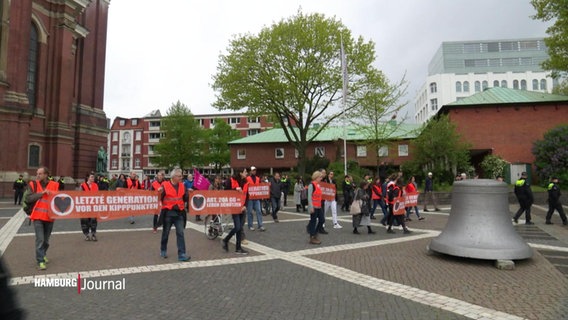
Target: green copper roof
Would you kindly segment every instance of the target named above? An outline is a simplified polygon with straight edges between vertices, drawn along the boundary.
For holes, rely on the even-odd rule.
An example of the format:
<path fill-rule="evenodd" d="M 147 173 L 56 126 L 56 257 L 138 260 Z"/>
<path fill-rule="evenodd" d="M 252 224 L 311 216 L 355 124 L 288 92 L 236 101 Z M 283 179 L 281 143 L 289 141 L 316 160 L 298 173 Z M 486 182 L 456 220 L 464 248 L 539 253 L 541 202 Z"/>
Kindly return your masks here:
<path fill-rule="evenodd" d="M 447 104 L 447 106 L 457 106 L 491 104 L 527 103 L 534 103 L 553 102 L 568 101 L 568 96 L 551 94 L 539 92 L 522 90 L 497 87 L 492 87 L 481 92 L 457 101 Z"/>
<path fill-rule="evenodd" d="M 341 140 L 345 136 L 348 141 L 358 141 L 367 140 L 363 129 L 353 126 L 342 127 L 334 127 L 330 126 L 323 129 L 323 131 L 312 141 L 330 141 Z M 254 135 L 231 141 L 229 144 L 241 144 L 264 143 L 286 143 L 288 141 L 282 128 L 275 128 Z M 403 124 L 405 123 L 396 125 L 399 127 L 392 126 L 392 130 L 386 127 L 385 132 L 389 132 L 389 139 L 408 139 L 415 138 L 418 136 L 421 125 L 415 124 Z M 314 129 L 309 131 L 315 133 L 316 129 Z M 391 126 L 390 124 L 384 124 L 387 126 Z"/>

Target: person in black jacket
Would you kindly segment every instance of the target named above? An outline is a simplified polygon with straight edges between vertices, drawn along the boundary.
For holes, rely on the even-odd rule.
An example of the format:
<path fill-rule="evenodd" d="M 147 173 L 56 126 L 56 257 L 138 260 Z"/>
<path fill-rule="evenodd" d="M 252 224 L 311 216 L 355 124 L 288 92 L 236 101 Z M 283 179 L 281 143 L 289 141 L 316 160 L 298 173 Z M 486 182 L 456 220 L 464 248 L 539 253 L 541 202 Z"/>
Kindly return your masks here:
<path fill-rule="evenodd" d="M 24 192 L 26 186 L 26 182 L 23 180 L 23 176 L 19 174 L 19 178 L 15 181 L 13 185 L 14 195 L 14 205 L 21 205 L 21 203 Z"/>
<path fill-rule="evenodd" d="M 526 224 L 529 225 L 535 224 L 531 220 L 531 207 L 534 201 L 533 194 L 531 188 L 529 184 L 526 180 L 528 176 L 526 172 L 522 172 L 520 179 L 516 181 L 514 189 L 515 194 L 519 202 L 520 207 L 514 216 L 513 221 L 517 223 L 520 216 L 525 212 Z"/>
<path fill-rule="evenodd" d="M 549 209 L 546 216 L 546 224 L 552 224 L 551 219 L 552 215 L 556 209 L 557 210 L 562 220 L 564 225 L 568 225 L 568 221 L 563 209 L 560 199 L 561 193 L 558 184 L 559 181 L 557 177 L 553 177 L 548 187 L 548 199 Z"/>

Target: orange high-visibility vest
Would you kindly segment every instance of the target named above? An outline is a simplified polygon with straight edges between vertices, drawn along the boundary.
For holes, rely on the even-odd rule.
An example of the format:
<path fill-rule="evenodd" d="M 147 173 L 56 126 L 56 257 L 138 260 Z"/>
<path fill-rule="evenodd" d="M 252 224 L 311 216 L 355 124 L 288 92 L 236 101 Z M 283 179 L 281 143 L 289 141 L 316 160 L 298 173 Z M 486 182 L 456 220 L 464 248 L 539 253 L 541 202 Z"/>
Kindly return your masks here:
<path fill-rule="evenodd" d="M 49 218 L 48 212 L 49 208 L 49 204 L 47 200 L 48 195 L 44 194 L 35 204 L 30 217 L 31 221 L 38 220 L 52 222 L 55 220 Z M 46 186 L 46 190 L 57 192 L 59 189 L 59 184 L 53 181 L 49 181 Z M 36 193 L 40 193 L 44 191 L 40 183 L 40 181 L 36 181 L 35 185 L 37 188 L 37 190 L 34 190 L 33 182 L 30 182 L 30 189 Z"/>
<path fill-rule="evenodd" d="M 322 200 L 322 192 L 320 186 L 319 188 L 319 184 L 312 182 L 313 187 L 312 200 L 312 206 L 315 208 L 321 208 Z"/>
<path fill-rule="evenodd" d="M 85 191 L 97 191 L 99 190 L 98 185 L 94 182 L 89 186 L 90 185 L 86 182 L 83 182 L 81 185 L 82 190 Z"/>
<path fill-rule="evenodd" d="M 184 210 L 185 207 L 183 198 L 185 193 L 185 188 L 181 182 L 178 185 L 177 191 L 171 182 L 171 180 L 162 184 L 164 188 L 165 194 L 164 198 L 162 200 L 163 206 L 161 208 L 171 210 L 177 205 L 180 210 Z"/>

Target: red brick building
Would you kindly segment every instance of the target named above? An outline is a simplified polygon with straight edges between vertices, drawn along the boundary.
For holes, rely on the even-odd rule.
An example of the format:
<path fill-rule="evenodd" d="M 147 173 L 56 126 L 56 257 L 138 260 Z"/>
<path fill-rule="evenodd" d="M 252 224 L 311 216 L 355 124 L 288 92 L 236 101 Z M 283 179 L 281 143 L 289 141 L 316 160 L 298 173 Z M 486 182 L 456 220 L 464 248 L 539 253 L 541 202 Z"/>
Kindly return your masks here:
<path fill-rule="evenodd" d="M 413 156 L 413 152 L 410 141 L 418 136 L 418 125 L 410 124 L 400 124 L 391 135 L 390 141 L 376 153 L 363 143 L 365 136 L 357 128 L 349 127 L 345 130 L 341 127 L 328 127 L 321 132 L 308 147 L 306 151 L 306 158 L 312 158 L 316 156 L 324 157 L 333 162 L 343 161 L 343 153 L 344 137 L 346 137 L 347 157 L 348 161 L 355 161 L 362 167 L 366 167 L 375 170 L 377 165 L 377 158 L 379 158 L 379 163 L 383 162 L 391 166 L 397 167 L 406 161 L 411 160 Z M 298 153 L 294 146 L 289 143 L 282 129 L 272 129 L 257 135 L 236 140 L 229 143 L 231 151 L 231 168 L 243 168 L 253 166 L 258 167 L 259 173 L 286 172 L 298 166 Z"/>
<path fill-rule="evenodd" d="M 534 142 L 543 139 L 544 133 L 555 127 L 568 124 L 568 96 L 556 95 L 544 93 L 494 87 L 469 97 L 444 106 L 440 110 L 440 114 L 448 114 L 450 121 L 456 124 L 458 131 L 466 141 L 472 144 L 471 154 L 474 166 L 478 167 L 478 165 L 486 155 L 491 154 L 498 155 L 508 162 L 533 165 L 535 159 L 531 151 Z M 514 180 L 517 177 L 512 173 Z"/>
<path fill-rule="evenodd" d="M 97 150 L 107 144 L 108 128 L 106 116 L 103 110 L 103 97 L 107 22 L 108 0 L 92 0 L 88 1 L 70 0 L 53 1 L 43 0 L 20 0 L 16 1 L 0 0 L 0 124 L 3 128 L 0 132 L 0 187 L 0 196 L 6 196 L 12 193 L 12 184 L 19 174 L 34 177 L 38 167 L 47 166 L 55 176 L 82 178 L 87 172 L 96 168 Z"/>
<path fill-rule="evenodd" d="M 159 143 L 162 133 L 160 128 L 162 116 L 158 109 L 141 118 L 123 118 L 119 117 L 114 120 L 110 132 L 108 142 L 109 157 L 108 168 L 110 174 L 128 173 L 134 171 L 142 178 L 148 175 L 153 176 L 161 169 L 152 163 L 152 159 L 155 155 L 154 146 Z M 245 114 L 225 113 L 227 114 L 213 114 L 193 115 L 203 128 L 212 129 L 216 119 L 221 119 L 226 122 L 234 129 L 240 132 L 241 136 L 245 137 L 255 135 L 273 127 L 272 123 L 268 121 L 267 116 L 250 117 Z M 199 168 L 202 173 L 213 173 L 213 167 Z"/>

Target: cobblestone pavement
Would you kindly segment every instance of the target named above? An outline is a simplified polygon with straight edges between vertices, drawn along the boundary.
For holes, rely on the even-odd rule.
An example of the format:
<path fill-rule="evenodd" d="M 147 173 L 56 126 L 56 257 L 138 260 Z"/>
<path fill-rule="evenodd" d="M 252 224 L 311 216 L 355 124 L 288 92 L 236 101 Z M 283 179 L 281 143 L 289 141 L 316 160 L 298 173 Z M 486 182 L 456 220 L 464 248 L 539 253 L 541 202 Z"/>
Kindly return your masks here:
<path fill-rule="evenodd" d="M 425 220 L 408 222 L 413 234 L 387 234 L 383 226 L 374 223 L 375 234 L 369 234 L 361 227 L 359 236 L 352 233 L 350 214 L 339 212 L 342 229 L 331 229 L 331 217 L 327 215 L 328 235 L 321 235 L 322 245 L 309 245 L 305 228 L 309 216 L 290 207 L 279 214 L 280 223 L 274 223 L 270 217 L 264 217 L 266 232 L 246 230 L 248 256 L 236 255 L 232 243 L 228 254 L 223 251 L 219 240 L 208 240 L 203 233 L 203 225 L 191 218 L 185 231 L 188 252 L 192 257 L 191 262 L 177 263 L 174 230 L 170 234 L 167 260 L 159 257 L 160 230 L 156 235 L 151 232 L 151 216 L 138 217 L 132 226 L 126 219 L 99 223 L 98 242 L 83 241 L 78 221 L 57 220 L 52 238 L 47 271 L 37 271 L 34 261 L 34 241 L 33 228 L 27 224 L 19 208 L 0 202 L 0 250 L 12 276 L 11 286 L 30 319 L 154 319 L 162 317 L 193 319 L 568 319 L 568 228 L 560 224 L 544 225 L 545 208 L 534 206 L 533 227 L 519 223 L 514 228 L 535 249 L 533 258 L 515 262 L 515 269 L 507 271 L 495 268 L 493 261 L 460 258 L 430 253 L 425 249 L 430 241 L 442 231 L 449 217 L 450 208 L 446 207 L 440 212 L 424 212 Z M 80 274 L 81 293 L 76 287 L 41 287 L 35 286 L 47 278 L 76 280 Z M 105 286 L 105 290 L 95 290 L 97 286 Z M 518 206 L 512 205 L 510 211 L 515 212 Z"/>

